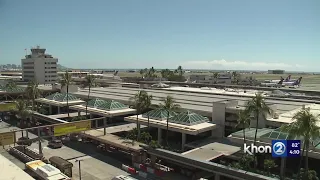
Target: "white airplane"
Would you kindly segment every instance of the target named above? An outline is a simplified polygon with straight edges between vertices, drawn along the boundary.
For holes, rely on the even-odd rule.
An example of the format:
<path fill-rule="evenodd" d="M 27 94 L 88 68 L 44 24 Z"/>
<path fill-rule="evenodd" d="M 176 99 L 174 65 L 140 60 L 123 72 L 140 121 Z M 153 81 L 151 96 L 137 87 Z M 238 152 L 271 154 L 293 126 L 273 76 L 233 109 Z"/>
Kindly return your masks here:
<path fill-rule="evenodd" d="M 283 85 L 289 87 L 290 88 L 294 88 L 299 87 L 302 79 L 302 77 L 301 77 L 296 80 L 295 81 L 283 82 Z"/>
<path fill-rule="evenodd" d="M 276 82 L 268 82 L 262 83 L 259 85 L 266 87 L 280 87 L 284 86 L 283 83 L 284 80 L 281 76 L 281 79 L 277 81 L 273 80 L 271 80 Z"/>
<path fill-rule="evenodd" d="M 165 88 L 170 87 L 170 86 L 161 82 L 159 82 L 159 83 L 151 85 L 151 87 L 161 88 Z"/>

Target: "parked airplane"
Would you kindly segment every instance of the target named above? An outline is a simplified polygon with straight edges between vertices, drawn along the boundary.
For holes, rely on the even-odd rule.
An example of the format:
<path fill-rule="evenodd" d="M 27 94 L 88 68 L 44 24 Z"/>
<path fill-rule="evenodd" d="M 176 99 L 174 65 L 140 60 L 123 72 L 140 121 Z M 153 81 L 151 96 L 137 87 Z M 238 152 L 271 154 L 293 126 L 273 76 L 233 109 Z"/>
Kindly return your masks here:
<path fill-rule="evenodd" d="M 283 82 L 284 80 L 282 76 L 280 80 L 277 81 L 279 82 L 271 82 L 261 83 L 261 86 L 270 87 L 282 87 L 283 86 Z"/>
<path fill-rule="evenodd" d="M 298 78 L 297 80 L 293 81 L 283 82 L 283 85 L 288 87 L 291 88 L 299 87 L 302 79 L 302 77 Z"/>
<path fill-rule="evenodd" d="M 278 83 L 283 79 L 284 82 L 286 82 L 290 80 L 291 75 L 290 75 L 285 79 L 284 80 L 282 76 L 281 75 L 280 80 L 265 80 L 264 83 Z"/>
<path fill-rule="evenodd" d="M 160 88 L 165 88 L 170 87 L 170 86 L 161 82 L 159 82 L 159 83 L 151 85 L 151 87 Z"/>

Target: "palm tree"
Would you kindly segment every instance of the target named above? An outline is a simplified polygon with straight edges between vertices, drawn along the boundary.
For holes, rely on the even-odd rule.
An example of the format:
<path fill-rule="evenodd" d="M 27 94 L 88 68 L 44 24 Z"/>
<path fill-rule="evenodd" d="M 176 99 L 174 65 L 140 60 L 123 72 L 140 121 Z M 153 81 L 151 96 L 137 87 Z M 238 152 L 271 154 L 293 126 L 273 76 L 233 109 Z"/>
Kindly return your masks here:
<path fill-rule="evenodd" d="M 6 85 L 6 88 L 11 90 L 12 89 L 16 88 L 17 86 L 16 82 L 12 80 L 9 80 Z"/>
<path fill-rule="evenodd" d="M 179 67 L 175 70 L 176 74 L 177 72 L 180 77 L 183 75 L 183 71 L 182 66 L 177 66 Z"/>
<path fill-rule="evenodd" d="M 84 87 L 88 87 L 89 88 L 86 104 L 86 115 L 87 117 L 87 112 L 88 102 L 90 98 L 91 86 L 92 88 L 95 84 L 95 81 L 96 79 L 94 75 L 89 74 L 89 76 L 88 74 L 85 78 Z"/>
<path fill-rule="evenodd" d="M 305 175 L 306 177 L 309 171 L 308 160 L 309 149 L 310 147 L 310 142 L 320 137 L 320 129 L 317 125 L 319 118 L 320 115 L 314 115 L 310 112 L 310 108 L 303 108 L 303 109 L 297 112 L 293 117 L 294 122 L 291 122 L 293 123 L 280 127 L 286 132 L 288 132 L 290 136 L 294 137 L 298 136 L 299 137 L 303 137 L 304 141 L 303 146 L 303 150 L 301 155 L 303 156 L 304 152 L 304 148 L 306 150 L 305 171 Z M 302 157 L 300 161 L 299 172 L 300 170 L 301 163 Z"/>
<path fill-rule="evenodd" d="M 257 132 L 259 127 L 259 117 L 261 114 L 263 118 L 266 118 L 266 116 L 271 114 L 272 113 L 272 109 L 267 105 L 263 96 L 262 97 L 262 93 L 257 93 L 252 99 L 247 102 L 246 107 L 246 112 L 247 110 L 250 114 L 254 114 L 254 115 L 256 119 L 256 127 L 254 141 L 254 145 L 256 145 L 257 136 Z M 254 158 L 256 159 L 256 157 L 254 154 Z M 256 165 L 256 160 L 255 162 L 255 167 Z"/>
<path fill-rule="evenodd" d="M 179 104 L 176 104 L 176 102 L 173 98 L 172 96 L 167 96 L 167 97 L 163 99 L 163 103 L 164 104 L 160 103 L 160 109 L 162 109 L 166 111 L 167 111 L 167 121 L 166 138 L 166 142 L 168 146 L 168 134 L 169 124 L 170 112 L 176 111 L 181 108 Z"/>
<path fill-rule="evenodd" d="M 237 76 L 238 78 L 238 73 L 235 71 L 232 72 L 233 82 L 236 82 Z"/>
<path fill-rule="evenodd" d="M 238 119 L 237 120 L 238 122 L 237 127 L 239 127 L 243 128 L 243 133 L 244 145 L 246 142 L 245 129 L 250 126 L 251 119 L 250 116 L 250 112 L 245 110 L 241 110 L 238 115 Z"/>
<path fill-rule="evenodd" d="M 32 110 L 35 111 L 35 99 L 39 97 L 40 93 L 40 90 L 38 88 L 38 83 L 34 80 L 32 81 L 30 81 L 26 89 L 27 96 L 28 96 L 32 103 Z"/>
<path fill-rule="evenodd" d="M 139 114 L 143 113 L 146 110 L 151 106 L 152 95 L 147 95 L 149 94 L 145 91 L 139 91 L 139 92 L 129 99 L 131 106 L 132 104 L 134 109 L 135 107 L 136 111 L 137 115 L 136 114 L 137 120 L 137 126 L 138 134 L 137 139 L 140 139 L 140 131 L 139 118 Z"/>
<path fill-rule="evenodd" d="M 72 75 L 68 73 L 68 70 L 66 70 L 66 71 L 62 76 L 61 81 L 60 79 L 61 87 L 62 87 L 66 86 L 67 90 L 67 107 L 68 117 L 70 117 L 69 108 L 69 85 L 70 85 L 72 80 L 71 76 Z"/>
<path fill-rule="evenodd" d="M 214 72 L 213 75 L 214 82 L 217 83 L 217 79 L 219 78 L 220 74 L 218 72 Z"/>
<path fill-rule="evenodd" d="M 27 102 L 23 100 L 18 100 L 14 103 L 16 104 L 15 109 L 13 109 L 14 113 L 15 113 L 17 118 L 20 119 L 20 125 L 21 127 L 24 123 L 25 125 L 25 118 L 26 118 L 30 117 L 30 112 L 27 105 Z"/>

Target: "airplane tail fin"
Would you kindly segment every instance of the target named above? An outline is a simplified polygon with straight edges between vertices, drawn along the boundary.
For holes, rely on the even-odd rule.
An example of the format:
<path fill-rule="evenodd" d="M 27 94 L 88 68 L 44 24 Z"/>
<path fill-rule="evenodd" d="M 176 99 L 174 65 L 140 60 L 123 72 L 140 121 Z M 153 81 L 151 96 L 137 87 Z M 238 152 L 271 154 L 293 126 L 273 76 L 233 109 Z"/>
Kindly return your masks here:
<path fill-rule="evenodd" d="M 295 83 L 295 85 L 300 85 L 302 78 L 303 77 L 301 77 L 297 79 Z"/>
<path fill-rule="evenodd" d="M 289 76 L 285 79 L 286 82 L 290 81 L 291 77 L 291 75 L 287 75 Z"/>
<path fill-rule="evenodd" d="M 281 79 L 278 83 L 280 85 L 283 83 L 284 79 L 282 76 Z"/>
<path fill-rule="evenodd" d="M 115 71 L 114 74 L 114 76 L 117 76 L 118 72 L 119 71 Z"/>

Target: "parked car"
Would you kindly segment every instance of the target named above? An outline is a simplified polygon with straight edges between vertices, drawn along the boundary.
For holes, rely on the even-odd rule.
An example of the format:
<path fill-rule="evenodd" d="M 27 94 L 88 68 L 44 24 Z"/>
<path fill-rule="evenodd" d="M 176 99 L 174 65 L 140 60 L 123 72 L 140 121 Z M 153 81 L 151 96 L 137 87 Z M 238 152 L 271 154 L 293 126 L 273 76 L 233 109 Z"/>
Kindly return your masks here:
<path fill-rule="evenodd" d="M 18 145 L 22 145 L 29 146 L 32 144 L 32 140 L 31 142 L 30 138 L 26 137 L 20 137 L 17 142 Z"/>
<path fill-rule="evenodd" d="M 56 139 L 54 140 L 49 141 L 48 146 L 54 148 L 60 148 L 64 145 L 63 144 L 61 140 Z"/>

